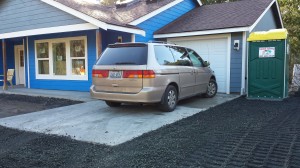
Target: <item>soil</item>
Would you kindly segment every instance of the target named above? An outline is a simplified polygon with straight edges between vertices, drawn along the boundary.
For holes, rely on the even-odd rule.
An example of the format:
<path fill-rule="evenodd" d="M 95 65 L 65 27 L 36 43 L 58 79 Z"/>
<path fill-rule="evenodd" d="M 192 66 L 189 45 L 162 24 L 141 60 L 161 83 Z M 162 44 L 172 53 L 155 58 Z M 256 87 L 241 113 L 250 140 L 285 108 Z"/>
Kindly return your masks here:
<path fill-rule="evenodd" d="M 295 96 L 289 98 L 282 101 L 271 101 L 249 100 L 244 97 L 239 98 L 232 101 L 213 108 L 141 136 L 129 142 L 113 147 L 87 143 L 77 141 L 64 137 L 52 136 L 26 132 L 0 127 L 0 167 L 95 167 L 166 167 L 267 167 L 274 168 L 281 167 L 300 168 L 300 94 L 296 92 Z"/>
<path fill-rule="evenodd" d="M 0 118 L 23 114 L 33 112 L 49 109 L 76 104 L 81 103 L 83 102 L 64 99 L 51 98 L 43 97 L 36 97 L 20 95 L 8 94 L 0 94 Z"/>

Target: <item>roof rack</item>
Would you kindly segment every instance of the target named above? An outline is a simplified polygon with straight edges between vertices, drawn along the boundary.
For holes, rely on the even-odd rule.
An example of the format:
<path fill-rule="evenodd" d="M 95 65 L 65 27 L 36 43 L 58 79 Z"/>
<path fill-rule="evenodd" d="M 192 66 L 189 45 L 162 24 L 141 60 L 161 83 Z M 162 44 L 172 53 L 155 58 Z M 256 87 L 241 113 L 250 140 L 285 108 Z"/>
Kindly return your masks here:
<path fill-rule="evenodd" d="M 151 40 L 147 42 L 151 43 L 155 43 L 168 44 L 174 44 L 177 45 L 174 43 L 172 43 L 164 41 L 153 41 Z"/>

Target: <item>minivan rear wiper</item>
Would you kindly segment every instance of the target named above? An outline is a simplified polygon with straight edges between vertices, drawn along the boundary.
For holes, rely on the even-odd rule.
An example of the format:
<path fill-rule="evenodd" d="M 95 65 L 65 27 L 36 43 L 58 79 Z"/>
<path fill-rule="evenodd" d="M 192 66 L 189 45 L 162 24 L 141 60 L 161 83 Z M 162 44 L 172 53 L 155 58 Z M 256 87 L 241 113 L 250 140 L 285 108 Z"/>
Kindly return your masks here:
<path fill-rule="evenodd" d="M 118 65 L 135 65 L 137 63 L 131 62 L 118 62 L 114 64 Z"/>

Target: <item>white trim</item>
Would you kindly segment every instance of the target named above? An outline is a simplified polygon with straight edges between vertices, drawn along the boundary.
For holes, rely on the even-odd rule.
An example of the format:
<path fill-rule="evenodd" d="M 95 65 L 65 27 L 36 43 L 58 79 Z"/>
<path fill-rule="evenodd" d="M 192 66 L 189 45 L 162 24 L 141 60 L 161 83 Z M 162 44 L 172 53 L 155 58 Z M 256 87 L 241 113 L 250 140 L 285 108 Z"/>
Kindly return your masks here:
<path fill-rule="evenodd" d="M 277 1 L 275 0 L 273 0 L 265 10 L 260 16 L 254 23 L 251 27 L 250 25 L 249 32 L 252 32 L 253 30 L 261 20 L 271 7 L 274 3 L 275 2 Z"/>
<path fill-rule="evenodd" d="M 221 29 L 212 30 L 202 31 L 187 32 L 177 33 L 164 34 L 160 34 L 154 35 L 154 38 L 166 38 L 177 37 L 194 36 L 204 35 L 217 34 L 229 33 L 236 32 L 240 32 L 247 31 L 250 29 L 247 27 L 243 27 L 239 28 L 235 28 Z"/>
<path fill-rule="evenodd" d="M 63 26 L 53 27 L 36 29 L 28 30 L 23 31 L 15 32 L 0 34 L 0 39 L 4 39 L 11 38 L 28 36 L 37 35 L 48 34 L 55 33 L 68 32 L 85 30 L 89 30 L 98 29 L 98 27 L 93 25 L 89 23 L 84 23 L 86 24 L 79 24 Z"/>
<path fill-rule="evenodd" d="M 79 36 L 77 37 L 62 38 L 50 39 L 36 40 L 34 41 L 35 47 L 35 71 L 36 79 L 61 80 L 83 80 L 87 81 L 88 79 L 88 52 L 87 47 L 88 49 L 87 41 L 87 37 L 85 36 Z M 72 59 L 76 59 L 77 57 L 70 57 L 70 41 L 72 40 L 84 40 L 85 42 L 85 57 L 78 57 L 79 60 L 80 59 L 84 59 L 85 61 L 85 75 L 72 75 Z M 52 44 L 55 43 L 59 43 L 61 42 L 66 44 L 66 75 L 54 75 L 53 70 L 53 61 Z M 36 44 L 38 43 L 42 43 L 44 42 L 48 42 L 48 46 L 49 58 L 37 58 L 36 48 Z M 38 71 L 38 61 L 40 60 L 49 60 L 49 74 L 43 75 L 45 74 L 39 74 Z"/>
<path fill-rule="evenodd" d="M 180 3 L 184 1 L 182 0 L 176 0 L 172 2 L 152 12 L 133 21 L 130 23 L 128 24 L 133 25 L 137 25 L 160 13 Z"/>
<path fill-rule="evenodd" d="M 228 42 L 227 55 L 227 85 L 226 83 L 227 89 L 226 93 L 229 94 L 230 94 L 230 84 L 231 80 L 230 80 L 231 64 L 231 34 L 228 36 L 228 40 L 227 44 Z"/>
<path fill-rule="evenodd" d="M 137 41 L 135 39 L 135 34 L 131 34 L 131 42 L 135 43 L 133 42 Z"/>
<path fill-rule="evenodd" d="M 227 38 L 231 35 L 229 34 L 216 34 L 218 35 L 214 35 L 200 36 L 184 37 L 172 38 L 168 38 L 167 41 L 169 42 L 173 42 L 173 43 L 177 41 L 188 41 L 203 40 L 214 39 Z"/>
<path fill-rule="evenodd" d="M 99 27 L 105 30 L 107 30 L 107 24 L 104 22 L 98 20 L 83 13 L 71 8 L 64 5 L 53 0 L 41 0 L 41 1 L 46 3 L 61 10 L 66 12 L 79 18 L 90 23 Z"/>
<path fill-rule="evenodd" d="M 137 34 L 139 35 L 146 36 L 146 32 L 143 30 L 129 28 L 120 26 L 112 25 L 108 25 L 108 29 L 113 30 L 120 31 L 124 32 Z"/>
<path fill-rule="evenodd" d="M 30 85 L 30 67 L 29 69 L 30 66 L 29 61 L 30 63 L 29 58 L 29 49 L 28 40 L 29 42 L 28 37 L 26 37 L 26 49 L 27 53 L 26 51 L 27 55 L 27 74 L 28 80 L 27 78 L 28 82 L 28 88 L 32 87 Z"/>
<path fill-rule="evenodd" d="M 276 5 L 278 13 L 279 13 L 280 21 L 282 28 L 284 28 L 283 19 L 282 21 L 282 16 L 279 6 L 278 1 L 276 0 Z"/>
<path fill-rule="evenodd" d="M 246 74 L 246 42 L 247 44 L 246 36 L 246 32 L 243 32 L 243 42 L 242 40 L 243 45 L 242 48 L 243 46 L 242 51 L 242 66 L 241 79 L 242 77 L 241 82 L 241 95 L 244 95 L 245 93 L 246 86 L 245 82 L 246 82 L 245 80 L 246 76 L 245 72 Z"/>
<path fill-rule="evenodd" d="M 201 0 L 197 0 L 198 4 L 201 6 L 203 6 L 203 4 Z"/>
<path fill-rule="evenodd" d="M 96 26 L 104 30 L 108 30 L 109 29 L 114 30 L 131 33 L 135 33 L 140 35 L 145 36 L 145 31 L 137 29 L 124 27 L 120 26 L 112 25 L 101 21 L 88 15 L 71 8 L 55 1 L 51 0 L 40 0 L 50 5 L 68 13 Z"/>

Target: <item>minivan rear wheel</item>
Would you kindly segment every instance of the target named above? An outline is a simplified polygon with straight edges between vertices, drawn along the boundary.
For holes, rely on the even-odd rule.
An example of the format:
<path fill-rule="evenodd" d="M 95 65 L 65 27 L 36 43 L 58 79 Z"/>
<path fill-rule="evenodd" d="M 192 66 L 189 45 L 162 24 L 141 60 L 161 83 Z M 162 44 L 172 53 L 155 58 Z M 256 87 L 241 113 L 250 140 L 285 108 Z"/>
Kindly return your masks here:
<path fill-rule="evenodd" d="M 106 104 L 111 107 L 117 107 L 121 106 L 121 103 L 119 102 L 117 102 L 105 101 Z"/>
<path fill-rule="evenodd" d="M 207 87 L 207 91 L 205 95 L 207 98 L 211 98 L 215 96 L 217 92 L 218 87 L 216 81 L 214 79 L 210 79 L 209 83 Z"/>
<path fill-rule="evenodd" d="M 169 85 L 166 90 L 163 96 L 162 101 L 160 105 L 160 109 L 165 112 L 169 112 L 174 111 L 175 107 L 176 109 L 178 94 L 177 90 L 174 86 L 170 85 Z"/>

